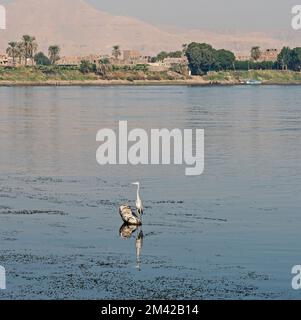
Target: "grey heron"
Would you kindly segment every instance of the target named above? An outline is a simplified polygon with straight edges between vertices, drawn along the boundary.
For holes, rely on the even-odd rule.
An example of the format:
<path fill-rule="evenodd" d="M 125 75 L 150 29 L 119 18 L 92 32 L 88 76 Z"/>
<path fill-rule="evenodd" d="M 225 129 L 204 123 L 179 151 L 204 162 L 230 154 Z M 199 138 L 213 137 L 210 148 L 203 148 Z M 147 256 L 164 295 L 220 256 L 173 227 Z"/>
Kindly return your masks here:
<path fill-rule="evenodd" d="M 140 196 L 140 184 L 139 182 L 136 182 L 132 184 L 137 186 L 137 194 L 136 205 L 137 213 L 141 216 L 143 214 L 144 210 L 143 204 L 141 199 Z"/>

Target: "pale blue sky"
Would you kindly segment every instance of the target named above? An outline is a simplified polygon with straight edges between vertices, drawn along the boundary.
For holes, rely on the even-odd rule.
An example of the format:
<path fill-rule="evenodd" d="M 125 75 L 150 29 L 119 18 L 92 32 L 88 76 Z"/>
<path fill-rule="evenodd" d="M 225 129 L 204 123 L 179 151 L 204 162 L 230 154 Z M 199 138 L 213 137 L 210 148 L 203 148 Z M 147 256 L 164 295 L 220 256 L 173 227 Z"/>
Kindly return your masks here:
<path fill-rule="evenodd" d="M 170 25 L 187 28 L 200 28 L 209 30 L 230 31 L 236 30 L 239 31 L 262 31 L 285 30 L 290 30 L 291 14 L 291 9 L 294 5 L 298 4 L 298 0 L 253 0 L 251 1 L 241 0 L 149 0 L 84 0 L 102 10 L 115 14 L 132 16 L 157 25 Z M 14 0 L 0 0 L 0 3 L 7 3 Z"/>

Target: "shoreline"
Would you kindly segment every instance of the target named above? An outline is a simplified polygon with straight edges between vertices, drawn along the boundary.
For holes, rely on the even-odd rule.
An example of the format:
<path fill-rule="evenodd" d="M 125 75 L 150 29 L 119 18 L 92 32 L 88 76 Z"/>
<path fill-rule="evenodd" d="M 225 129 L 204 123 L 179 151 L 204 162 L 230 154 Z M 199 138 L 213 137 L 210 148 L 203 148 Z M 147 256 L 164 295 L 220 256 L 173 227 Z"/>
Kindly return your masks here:
<path fill-rule="evenodd" d="M 47 81 L 10 81 L 0 80 L 0 87 L 48 87 L 83 86 L 253 86 L 255 85 L 250 85 L 237 81 L 210 81 L 202 80 L 188 79 L 186 80 L 136 80 L 132 81 L 124 80 L 86 80 L 82 81 L 76 80 L 61 80 L 55 81 L 51 80 Z M 263 81 L 262 83 L 255 86 L 274 85 L 301 85 L 301 81 Z"/>

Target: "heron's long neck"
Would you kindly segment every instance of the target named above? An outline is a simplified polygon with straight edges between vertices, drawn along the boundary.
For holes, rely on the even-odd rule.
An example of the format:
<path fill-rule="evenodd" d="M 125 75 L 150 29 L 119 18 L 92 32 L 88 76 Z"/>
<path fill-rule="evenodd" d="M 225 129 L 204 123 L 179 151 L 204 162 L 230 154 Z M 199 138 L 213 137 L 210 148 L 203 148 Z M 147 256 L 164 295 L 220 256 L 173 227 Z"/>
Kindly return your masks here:
<path fill-rule="evenodd" d="M 137 200 L 140 200 L 140 185 L 138 185 L 137 192 Z"/>

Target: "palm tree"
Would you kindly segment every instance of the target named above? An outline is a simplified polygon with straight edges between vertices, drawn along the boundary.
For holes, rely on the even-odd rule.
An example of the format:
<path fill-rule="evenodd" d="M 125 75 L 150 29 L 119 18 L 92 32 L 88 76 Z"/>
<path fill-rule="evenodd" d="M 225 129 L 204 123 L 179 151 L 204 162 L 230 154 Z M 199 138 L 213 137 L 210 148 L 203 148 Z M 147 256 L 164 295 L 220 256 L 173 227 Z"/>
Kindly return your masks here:
<path fill-rule="evenodd" d="M 57 45 L 53 45 L 48 48 L 48 55 L 51 62 L 51 64 L 55 64 L 57 60 L 58 61 L 60 59 L 59 55 L 60 51 L 60 47 Z"/>
<path fill-rule="evenodd" d="M 30 58 L 32 62 L 32 66 L 34 63 L 34 55 L 36 54 L 38 47 L 38 45 L 36 41 L 35 37 L 31 37 L 30 47 L 29 54 L 29 58 Z"/>
<path fill-rule="evenodd" d="M 186 54 L 186 53 L 188 46 L 187 44 L 183 44 L 182 47 L 182 53 L 184 57 Z"/>
<path fill-rule="evenodd" d="M 259 46 L 255 46 L 257 47 L 253 47 L 251 50 L 251 58 L 255 61 L 257 61 L 261 56 L 261 51 Z"/>
<path fill-rule="evenodd" d="M 121 56 L 120 46 L 118 45 L 114 45 L 116 46 L 113 46 L 112 54 L 115 59 L 118 60 L 119 56 Z"/>
<path fill-rule="evenodd" d="M 19 64 L 23 63 L 22 62 L 22 58 L 24 57 L 24 47 L 23 42 L 18 42 L 17 45 L 17 53 L 16 58 L 17 56 L 19 60 Z"/>
<path fill-rule="evenodd" d="M 23 51 L 25 62 L 25 67 L 27 64 L 27 60 L 29 57 L 30 46 L 31 41 L 31 37 L 28 35 L 24 35 L 22 38 L 23 43 L 23 47 L 24 53 Z"/>
<path fill-rule="evenodd" d="M 27 60 L 30 59 L 32 60 L 32 64 L 33 64 L 34 54 L 36 53 L 38 46 L 36 42 L 36 38 L 29 35 L 23 35 L 22 39 L 24 48 L 24 54 L 25 62 L 25 66 L 27 66 Z"/>
<path fill-rule="evenodd" d="M 279 55 L 278 56 L 277 60 L 278 64 L 282 67 L 282 70 L 287 70 L 289 65 L 291 61 L 291 53 L 292 53 L 290 48 L 288 47 L 283 47 Z"/>
<path fill-rule="evenodd" d="M 98 74 L 102 76 L 104 78 L 106 78 L 108 74 L 112 71 L 112 65 L 110 64 L 110 60 L 106 57 L 101 59 L 100 58 L 99 63 Z"/>
<path fill-rule="evenodd" d="M 11 56 L 13 60 L 13 65 L 15 65 L 15 60 L 18 54 L 18 43 L 16 42 L 9 42 L 9 46 L 6 50 L 6 52 L 10 58 Z"/>

